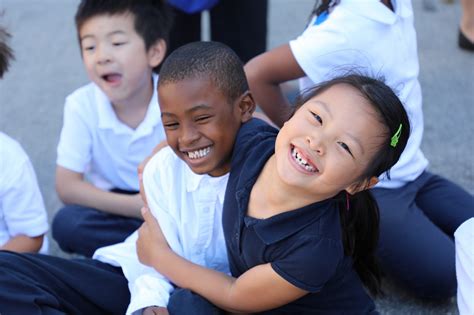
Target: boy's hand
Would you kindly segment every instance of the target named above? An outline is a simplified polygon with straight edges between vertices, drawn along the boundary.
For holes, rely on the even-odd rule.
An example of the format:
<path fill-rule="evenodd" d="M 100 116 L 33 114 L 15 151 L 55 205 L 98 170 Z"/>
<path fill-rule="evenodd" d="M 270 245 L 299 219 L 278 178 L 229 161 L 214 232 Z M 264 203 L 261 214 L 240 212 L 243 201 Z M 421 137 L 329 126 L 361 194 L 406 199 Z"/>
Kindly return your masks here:
<path fill-rule="evenodd" d="M 138 173 L 139 182 L 140 192 L 141 197 L 145 206 L 148 207 L 148 206 L 144 189 L 143 184 L 143 172 L 147 163 L 155 154 L 168 145 L 166 140 L 164 140 L 158 144 L 153 150 L 151 155 L 148 156 L 139 164 L 137 169 Z"/>
<path fill-rule="evenodd" d="M 166 308 L 162 307 L 154 306 L 150 306 L 152 307 L 146 307 L 148 308 L 144 309 L 142 314 L 145 315 L 169 315 L 169 313 Z"/>
<path fill-rule="evenodd" d="M 165 250 L 169 250 L 170 248 L 165 237 L 162 232 L 158 222 L 152 214 L 147 207 L 143 207 L 141 212 L 144 220 L 144 222 L 138 231 L 139 235 L 136 244 L 137 254 L 140 262 L 145 265 L 152 266 L 156 261 L 156 257 L 159 257 L 161 252 Z"/>

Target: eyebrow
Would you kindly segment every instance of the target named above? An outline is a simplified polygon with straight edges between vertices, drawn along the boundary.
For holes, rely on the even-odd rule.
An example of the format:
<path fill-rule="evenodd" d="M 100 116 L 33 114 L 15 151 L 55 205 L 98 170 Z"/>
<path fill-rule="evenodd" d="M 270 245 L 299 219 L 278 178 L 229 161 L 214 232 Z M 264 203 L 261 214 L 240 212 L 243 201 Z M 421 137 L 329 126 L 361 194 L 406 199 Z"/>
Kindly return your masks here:
<path fill-rule="evenodd" d="M 318 101 L 314 101 L 314 102 L 319 104 L 332 120 L 333 117 L 332 114 L 330 110 L 330 106 L 324 102 L 317 100 Z M 354 143 L 356 143 L 363 155 L 365 152 L 365 151 L 361 143 L 358 138 L 349 133 L 345 132 L 346 135 L 353 140 Z"/>
<path fill-rule="evenodd" d="M 201 104 L 194 106 L 186 111 L 186 113 L 191 113 L 195 112 L 199 110 L 207 110 L 212 109 L 212 107 L 208 105 L 204 104 Z M 166 116 L 176 116 L 175 114 L 164 112 L 162 112 L 161 115 L 161 117 Z"/>
<path fill-rule="evenodd" d="M 124 35 L 126 34 L 125 31 L 121 30 L 116 30 L 106 34 L 106 37 L 108 37 L 118 34 L 124 34 Z M 95 36 L 91 34 L 87 34 L 83 36 L 79 39 L 82 41 L 85 39 L 90 38 L 94 38 Z"/>

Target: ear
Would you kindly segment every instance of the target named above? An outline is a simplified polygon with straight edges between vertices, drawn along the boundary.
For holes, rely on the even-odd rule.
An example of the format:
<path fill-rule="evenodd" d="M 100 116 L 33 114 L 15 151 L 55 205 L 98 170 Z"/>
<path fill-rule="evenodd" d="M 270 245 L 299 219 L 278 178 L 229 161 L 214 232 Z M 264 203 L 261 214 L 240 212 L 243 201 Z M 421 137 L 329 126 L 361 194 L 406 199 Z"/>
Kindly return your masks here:
<path fill-rule="evenodd" d="M 345 189 L 350 195 L 353 195 L 364 190 L 369 189 L 375 186 L 378 182 L 379 181 L 377 177 L 372 177 L 369 179 L 367 179 L 362 182 L 357 182 L 351 185 Z"/>
<path fill-rule="evenodd" d="M 252 95 L 250 91 L 245 91 L 237 101 L 240 103 L 236 106 L 238 106 L 239 112 L 241 118 L 241 122 L 244 123 L 251 119 L 252 115 L 256 108 L 256 105 Z"/>
<path fill-rule="evenodd" d="M 149 48 L 147 52 L 148 62 L 150 66 L 150 67 L 154 68 L 160 64 L 163 60 L 166 54 L 167 47 L 166 43 L 163 39 L 159 39 Z"/>

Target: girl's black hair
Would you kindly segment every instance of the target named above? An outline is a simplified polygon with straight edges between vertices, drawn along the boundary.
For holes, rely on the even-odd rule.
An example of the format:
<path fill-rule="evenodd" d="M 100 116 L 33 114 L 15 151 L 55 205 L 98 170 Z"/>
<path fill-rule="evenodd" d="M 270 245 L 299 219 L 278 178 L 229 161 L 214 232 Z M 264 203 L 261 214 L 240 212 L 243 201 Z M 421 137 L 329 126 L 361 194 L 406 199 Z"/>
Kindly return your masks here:
<path fill-rule="evenodd" d="M 377 152 L 360 178 L 361 182 L 372 177 L 378 177 L 384 174 L 389 178 L 389 170 L 399 159 L 407 143 L 410 132 L 410 125 L 408 116 L 401 102 L 392 89 L 379 80 L 358 74 L 348 74 L 319 84 L 306 91 L 297 100 L 296 109 L 310 99 L 328 89 L 335 84 L 344 84 L 349 85 L 358 91 L 376 111 L 378 120 L 385 127 L 385 131 L 379 135 L 383 141 Z M 379 209 L 376 201 L 369 190 L 365 189 L 353 195 L 349 195 L 344 190 L 334 197 L 339 206 L 339 210 L 343 242 L 345 254 L 352 257 L 354 267 L 362 281 L 374 297 L 381 292 L 380 287 L 380 272 L 375 255 L 376 248 L 378 244 L 379 228 Z M 393 145 L 392 138 L 399 133 L 398 142 Z"/>
<path fill-rule="evenodd" d="M 101 15 L 132 14 L 134 18 L 134 23 L 135 31 L 141 36 L 145 43 L 146 51 L 159 40 L 162 39 L 168 44 L 170 31 L 172 26 L 173 13 L 166 0 L 82 0 L 79 5 L 75 17 L 76 27 L 78 34 L 82 26 L 90 19 L 96 16 Z M 158 72 L 160 66 L 156 66 L 153 71 Z"/>

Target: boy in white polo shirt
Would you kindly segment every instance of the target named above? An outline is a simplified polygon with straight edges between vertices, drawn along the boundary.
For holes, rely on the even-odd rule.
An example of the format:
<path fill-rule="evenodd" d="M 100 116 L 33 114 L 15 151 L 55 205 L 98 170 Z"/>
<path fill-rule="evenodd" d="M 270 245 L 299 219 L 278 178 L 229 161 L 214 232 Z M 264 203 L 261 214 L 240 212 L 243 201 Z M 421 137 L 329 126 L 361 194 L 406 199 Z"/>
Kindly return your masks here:
<path fill-rule="evenodd" d="M 53 236 L 64 251 L 78 253 L 90 257 L 97 248 L 120 242 L 139 227 L 142 221 L 140 211 L 143 204 L 138 192 L 139 188 L 137 173 L 137 165 L 151 153 L 153 148 L 165 138 L 156 97 L 157 68 L 164 57 L 171 21 L 169 9 L 163 0 L 109 0 L 103 1 L 83 0 L 79 5 L 75 18 L 83 62 L 92 83 L 80 88 L 67 97 L 64 112 L 64 120 L 57 152 L 56 188 L 59 196 L 66 206 L 56 214 L 52 227 Z"/>
<path fill-rule="evenodd" d="M 241 61 L 233 51 L 223 44 L 211 42 L 195 42 L 179 48 L 170 55 L 163 65 L 159 82 L 159 97 L 169 146 L 158 152 L 147 165 L 143 177 L 148 203 L 161 224 L 170 244 L 177 253 L 198 264 L 224 272 L 228 271 L 228 260 L 221 222 L 224 196 L 235 138 L 242 124 L 251 119 L 255 104 L 251 96 Z M 137 233 L 133 233 L 125 242 L 98 249 L 93 258 L 67 259 L 52 256 L 19 254 L 0 251 L 0 310 L 6 314 L 43 314 L 47 313 L 84 314 L 169 314 L 216 314 L 216 308 L 204 299 L 184 289 L 178 289 L 152 268 L 139 263 L 136 250 Z"/>
<path fill-rule="evenodd" d="M 47 240 L 44 236 L 48 229 L 47 216 L 42 197 L 36 180 L 36 176 L 31 162 L 19 143 L 0 131 L 0 250 L 8 250 L 18 252 L 47 252 Z M 11 59 L 13 59 L 13 54 L 7 43 L 8 34 L 0 25 L 0 80 L 7 70 Z"/>

